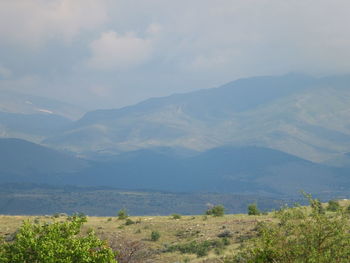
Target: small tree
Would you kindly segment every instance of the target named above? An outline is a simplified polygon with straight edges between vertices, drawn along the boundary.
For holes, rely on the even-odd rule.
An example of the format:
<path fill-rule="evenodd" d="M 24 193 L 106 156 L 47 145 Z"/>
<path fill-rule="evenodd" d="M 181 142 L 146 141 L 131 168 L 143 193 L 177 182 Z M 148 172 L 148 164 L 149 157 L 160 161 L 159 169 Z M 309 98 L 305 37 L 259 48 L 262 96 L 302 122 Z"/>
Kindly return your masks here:
<path fill-rule="evenodd" d="M 223 205 L 218 205 L 214 206 L 206 211 L 206 215 L 211 215 L 216 217 L 223 216 L 224 214 L 225 209 Z"/>
<path fill-rule="evenodd" d="M 118 218 L 119 220 L 123 220 L 127 218 L 128 218 L 128 214 L 126 210 L 125 209 L 121 209 L 120 211 L 119 209 L 117 216 L 118 214 Z"/>
<path fill-rule="evenodd" d="M 63 263 L 74 262 L 88 263 L 93 262 L 116 262 L 115 257 L 115 253 L 109 248 L 105 242 L 97 238 L 92 231 L 83 237 L 80 233 L 81 226 L 87 219 L 73 215 L 67 222 L 57 222 L 49 224 L 33 224 L 27 221 L 20 228 L 17 232 L 13 241 L 3 242 L 0 247 L 0 262 L 9 263 L 38 262 L 54 263 L 57 262 Z"/>
<path fill-rule="evenodd" d="M 261 213 L 259 209 L 258 208 L 256 203 L 251 203 L 253 204 L 248 205 L 248 215 L 260 215 Z"/>

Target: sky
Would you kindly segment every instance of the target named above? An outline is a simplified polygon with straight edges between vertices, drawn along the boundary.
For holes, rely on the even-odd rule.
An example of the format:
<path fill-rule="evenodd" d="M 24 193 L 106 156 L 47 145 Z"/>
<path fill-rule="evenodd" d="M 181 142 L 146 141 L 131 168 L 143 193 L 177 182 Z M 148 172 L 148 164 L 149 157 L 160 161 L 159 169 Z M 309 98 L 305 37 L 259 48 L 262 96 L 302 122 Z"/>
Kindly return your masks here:
<path fill-rule="evenodd" d="M 0 90 L 8 90 L 58 99 L 91 110 L 99 108 L 117 108 L 136 103 L 147 98 L 187 92 L 199 89 L 216 87 L 239 78 L 262 75 L 278 75 L 294 72 L 299 72 L 317 76 L 350 73 L 350 1 L 346 0 L 181 0 L 174 1 L 164 0 L 0 0 Z"/>

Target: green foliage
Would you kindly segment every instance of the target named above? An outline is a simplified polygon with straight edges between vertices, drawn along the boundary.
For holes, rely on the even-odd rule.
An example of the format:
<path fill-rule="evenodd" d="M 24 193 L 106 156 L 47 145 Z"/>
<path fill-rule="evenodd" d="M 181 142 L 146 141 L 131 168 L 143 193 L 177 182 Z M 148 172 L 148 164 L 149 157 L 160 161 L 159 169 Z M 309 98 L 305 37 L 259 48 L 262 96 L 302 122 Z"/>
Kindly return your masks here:
<path fill-rule="evenodd" d="M 175 244 L 177 245 L 172 245 L 166 248 L 166 252 L 170 252 L 179 251 L 180 253 L 187 254 L 195 254 L 199 257 L 202 257 L 207 255 L 211 249 L 223 250 L 224 248 L 230 244 L 229 240 L 226 238 L 222 238 L 224 239 L 216 240 L 207 240 L 200 242 L 193 241 L 185 243 Z"/>
<path fill-rule="evenodd" d="M 151 240 L 154 241 L 158 241 L 160 237 L 160 233 L 157 231 L 152 231 L 151 234 Z"/>
<path fill-rule="evenodd" d="M 127 218 L 128 218 L 128 214 L 126 210 L 125 209 L 121 209 L 120 211 L 119 209 L 117 216 L 118 214 L 118 218 L 119 220 L 123 220 Z"/>
<path fill-rule="evenodd" d="M 327 210 L 330 211 L 335 212 L 341 209 L 339 202 L 335 200 L 330 200 L 328 203 Z"/>
<path fill-rule="evenodd" d="M 274 262 L 285 263 L 346 263 L 350 262 L 350 230 L 347 215 L 339 211 L 331 215 L 326 215 L 319 200 L 315 200 L 308 196 L 311 208 L 311 211 L 301 207 L 289 209 L 282 209 L 275 214 L 280 223 L 267 222 L 259 224 L 257 228 L 258 236 L 247 242 L 244 249 L 232 260 L 225 262 L 256 263 Z"/>
<path fill-rule="evenodd" d="M 313 210 L 320 214 L 325 214 L 325 210 L 321 202 L 317 199 L 312 199 L 311 203 L 310 204 Z"/>
<path fill-rule="evenodd" d="M 217 205 L 211 208 L 206 211 L 206 215 L 211 215 L 216 217 L 223 216 L 224 214 L 225 209 L 224 206 L 220 205 Z"/>
<path fill-rule="evenodd" d="M 261 213 L 259 209 L 258 208 L 256 203 L 251 203 L 253 204 L 248 205 L 248 215 L 260 215 Z"/>
<path fill-rule="evenodd" d="M 72 216 L 67 221 L 42 224 L 33 224 L 28 221 L 24 222 L 16 234 L 13 241 L 2 242 L 0 248 L 0 262 L 7 263 L 20 263 L 27 262 L 63 263 L 78 262 L 85 263 L 100 262 L 98 263 L 116 262 L 115 257 L 115 253 L 109 248 L 105 242 L 97 238 L 92 231 L 83 237 L 80 233 L 81 226 L 86 221 L 86 217 Z"/>
<path fill-rule="evenodd" d="M 130 225 L 135 224 L 135 222 L 129 218 L 127 218 L 125 222 L 125 225 Z"/>
<path fill-rule="evenodd" d="M 172 219 L 181 219 L 181 215 L 179 214 L 173 214 L 171 215 Z"/>

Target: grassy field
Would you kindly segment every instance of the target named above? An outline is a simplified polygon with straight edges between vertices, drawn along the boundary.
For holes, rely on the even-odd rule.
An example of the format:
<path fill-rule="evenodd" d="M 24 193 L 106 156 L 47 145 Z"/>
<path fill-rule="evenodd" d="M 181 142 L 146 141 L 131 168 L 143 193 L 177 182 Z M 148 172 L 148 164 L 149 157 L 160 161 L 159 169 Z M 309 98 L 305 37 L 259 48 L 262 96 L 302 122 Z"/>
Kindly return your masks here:
<path fill-rule="evenodd" d="M 264 215 L 254 216 L 245 214 L 225 215 L 221 217 L 217 217 L 206 215 L 182 216 L 178 215 L 158 216 L 129 217 L 125 219 L 118 219 L 118 217 L 98 217 L 88 216 L 87 221 L 83 227 L 83 234 L 92 229 L 100 239 L 106 240 L 113 249 L 119 251 L 123 259 L 119 261 L 120 263 L 129 262 L 154 262 L 169 263 L 182 262 L 207 263 L 224 262 L 223 259 L 233 255 L 240 247 L 244 241 L 257 235 L 256 227 L 259 222 L 278 222 L 273 212 Z M 68 217 L 64 214 L 50 216 L 18 216 L 0 215 L 0 236 L 3 236 L 7 241 L 11 239 L 24 220 L 28 220 L 34 223 L 65 221 Z M 343 209 L 348 209 L 350 203 L 349 200 L 343 200 L 339 202 Z M 332 216 L 332 212 L 326 211 L 327 215 Z M 310 213 L 312 208 L 306 208 Z M 328 205 L 323 204 L 325 209 Z"/>
<path fill-rule="evenodd" d="M 107 240 L 113 248 L 120 251 L 126 255 L 132 253 L 133 262 L 220 262 L 219 259 L 226 255 L 231 255 L 238 248 L 242 241 L 254 235 L 254 228 L 257 222 L 261 221 L 272 220 L 271 216 L 251 216 L 240 214 L 235 215 L 226 215 L 222 217 L 217 217 L 200 215 L 194 216 L 183 216 L 179 219 L 174 219 L 173 216 L 129 217 L 132 222 L 129 226 L 127 220 L 121 220 L 116 217 L 88 217 L 84 227 L 84 232 L 92 228 L 100 238 Z M 2 215 L 0 218 L 0 235 L 9 239 L 24 220 L 29 220 L 32 222 L 49 222 L 65 220 L 66 216 L 62 215 L 58 217 L 48 216 L 12 216 Z M 204 256 L 199 256 L 193 253 L 182 253 L 178 251 L 167 251 L 171 247 L 179 245 L 189 244 L 194 241 L 198 244 L 208 241 L 214 241 L 214 247 L 208 250 L 208 254 Z M 151 236 L 151 232 L 158 232 L 161 237 L 156 241 L 152 241 Z M 225 241 L 225 245 L 221 245 L 224 238 L 217 237 L 221 235 L 226 236 Z"/>

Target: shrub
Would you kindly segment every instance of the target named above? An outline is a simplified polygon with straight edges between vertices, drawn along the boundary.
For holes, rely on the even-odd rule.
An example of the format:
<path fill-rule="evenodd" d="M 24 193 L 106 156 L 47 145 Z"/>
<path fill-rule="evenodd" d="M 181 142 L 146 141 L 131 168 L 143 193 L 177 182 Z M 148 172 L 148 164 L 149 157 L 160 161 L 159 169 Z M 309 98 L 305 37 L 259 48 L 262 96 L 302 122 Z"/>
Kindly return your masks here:
<path fill-rule="evenodd" d="M 330 211 L 335 212 L 339 210 L 341 208 L 339 202 L 335 200 L 330 200 L 328 203 L 327 210 Z"/>
<path fill-rule="evenodd" d="M 125 209 L 121 209 L 120 211 L 119 209 L 117 216 L 118 214 L 118 219 L 121 220 L 126 219 L 128 216 L 127 211 Z"/>
<path fill-rule="evenodd" d="M 122 238 L 113 239 L 112 237 L 111 243 L 113 247 L 118 250 L 117 258 L 118 262 L 119 263 L 137 263 L 150 262 L 149 259 L 153 252 L 149 249 L 148 249 L 144 243 L 138 240 L 134 240 L 129 238 L 126 239 Z M 103 263 L 105 262 L 100 262 Z"/>
<path fill-rule="evenodd" d="M 307 196 L 309 200 L 312 212 L 306 213 L 302 207 L 293 208 L 302 212 L 293 214 L 306 215 L 297 219 L 291 215 L 289 209 L 285 209 L 275 214 L 281 222 L 277 223 L 270 222 L 260 223 L 257 229 L 258 233 L 257 237 L 247 242 L 244 249 L 236 256 L 234 260 L 228 262 L 262 263 L 267 262 L 277 262 L 281 263 L 296 262 L 301 262 L 310 263 L 314 262 L 321 263 L 345 263 L 350 262 L 350 240 L 349 225 L 347 216 L 340 211 L 332 215 L 326 215 L 321 207 L 319 200 L 312 199 L 311 196 Z"/>
<path fill-rule="evenodd" d="M 80 262 L 84 263 L 93 262 L 115 262 L 115 253 L 107 246 L 105 242 L 98 239 L 92 231 L 83 237 L 79 232 L 83 223 L 86 222 L 86 219 L 78 216 L 73 216 L 64 222 L 56 222 L 49 224 L 33 224 L 27 221 L 21 226 L 15 235 L 14 240 L 7 242 L 3 241 L 0 248 L 0 261 L 5 263 L 40 262 L 45 262 L 49 263 L 60 262 L 64 263 L 73 262 Z"/>
<path fill-rule="evenodd" d="M 220 205 L 217 205 L 213 207 L 212 208 L 207 210 L 206 213 L 206 215 L 211 215 L 216 217 L 223 216 L 224 214 L 225 209 L 224 206 Z"/>
<path fill-rule="evenodd" d="M 170 252 L 179 251 L 180 253 L 187 254 L 195 254 L 199 257 L 201 257 L 206 256 L 211 249 L 221 250 L 225 249 L 226 246 L 230 244 L 229 240 L 226 238 L 222 238 L 224 239 L 216 240 L 207 240 L 200 242 L 192 241 L 190 242 L 177 244 L 169 246 L 166 250 L 166 252 Z"/>
<path fill-rule="evenodd" d="M 217 235 L 219 238 L 227 238 L 232 237 L 232 235 L 231 231 L 227 230 L 226 230 L 222 232 Z"/>
<path fill-rule="evenodd" d="M 160 236 L 160 233 L 157 231 L 152 231 L 151 235 L 151 239 L 152 241 L 156 241 L 159 240 Z"/>
<path fill-rule="evenodd" d="M 126 225 L 130 225 L 135 224 L 135 222 L 129 218 L 127 218 L 125 224 Z"/>
<path fill-rule="evenodd" d="M 173 214 L 171 215 L 172 219 L 181 219 L 181 215 L 179 214 Z"/>
<path fill-rule="evenodd" d="M 256 203 L 251 203 L 253 204 L 248 205 L 248 215 L 260 215 L 261 213 L 259 209 L 258 208 Z"/>

